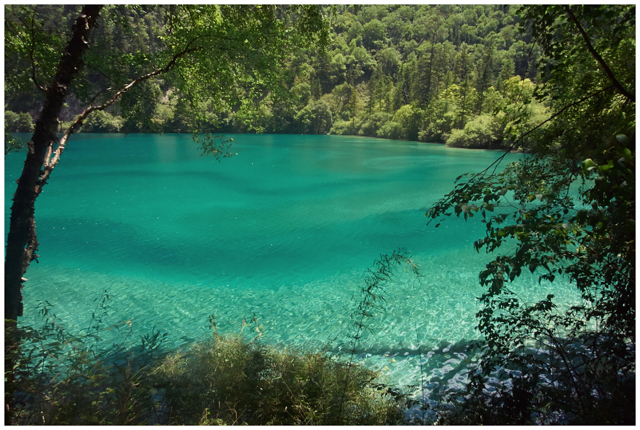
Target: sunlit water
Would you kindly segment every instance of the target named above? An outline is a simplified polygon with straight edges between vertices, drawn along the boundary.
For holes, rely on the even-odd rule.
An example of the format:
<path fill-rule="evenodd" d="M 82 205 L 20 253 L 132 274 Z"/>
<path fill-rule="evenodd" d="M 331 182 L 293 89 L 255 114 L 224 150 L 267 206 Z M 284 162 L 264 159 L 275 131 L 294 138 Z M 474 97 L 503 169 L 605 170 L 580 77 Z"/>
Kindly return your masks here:
<path fill-rule="evenodd" d="M 495 152 L 452 149 L 439 145 L 352 137 L 273 135 L 234 135 L 233 152 L 239 155 L 220 161 L 201 155 L 189 135 L 75 135 L 37 203 L 36 214 L 41 259 L 28 270 L 23 323 L 38 324 L 37 302 L 46 299 L 66 328 L 75 332 L 86 328 L 103 289 L 110 294 L 111 322 L 131 319 L 135 337 L 155 329 L 169 333 L 169 346 L 179 346 L 210 335 L 209 316 L 214 313 L 220 332 L 235 333 L 255 315 L 264 329 L 263 342 L 305 348 L 323 347 L 337 353 L 354 328 L 350 315 L 357 305 L 351 300 L 375 259 L 398 248 L 408 249 L 423 275 L 419 280 L 401 267 L 393 281 L 385 285 L 386 309 L 368 322 L 372 333 L 366 334 L 357 349 L 358 358 L 383 371 L 392 383 L 420 384 L 420 362 L 424 381 L 431 387 L 456 384 L 464 379 L 466 341 L 478 338 L 474 318 L 481 293 L 477 276 L 489 257 L 474 252 L 472 242 L 483 235 L 484 224 L 450 218 L 438 228 L 426 225 L 425 210 L 452 188 L 455 178 L 465 172 L 482 170 L 501 154 Z M 557 280 L 552 287 L 526 275 L 518 283 L 519 296 L 527 301 L 552 292 L 571 301 L 575 297 L 568 286 Z M 5 238 L 12 195 L 25 153 L 10 154 L 5 160 Z"/>

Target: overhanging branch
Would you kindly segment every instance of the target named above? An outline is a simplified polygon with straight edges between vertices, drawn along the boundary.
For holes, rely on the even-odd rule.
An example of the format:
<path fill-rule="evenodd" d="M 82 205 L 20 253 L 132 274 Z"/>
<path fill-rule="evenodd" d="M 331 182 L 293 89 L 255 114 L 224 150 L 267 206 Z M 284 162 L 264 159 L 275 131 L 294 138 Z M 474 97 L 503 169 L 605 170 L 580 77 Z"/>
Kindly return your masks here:
<path fill-rule="evenodd" d="M 192 39 L 182 51 L 174 55 L 165 67 L 154 71 L 133 80 L 118 91 L 106 102 L 100 105 L 96 106 L 91 105 L 80 114 L 67 129 L 60 140 L 55 151 L 53 151 L 53 142 L 50 144 L 44 164 L 43 173 L 38 181 L 36 192 L 38 195 L 42 190 L 42 188 L 48 179 L 52 171 L 58 163 L 68 140 L 78 127 L 80 127 L 90 114 L 94 112 L 103 110 L 110 106 L 120 99 L 122 95 L 138 84 L 153 77 L 167 72 L 174 67 L 178 59 L 189 53 L 204 49 L 201 47 L 188 48 L 197 39 Z"/>
<path fill-rule="evenodd" d="M 626 90 L 617 79 L 604 60 L 597 52 L 592 45 L 588 36 L 571 10 L 570 6 L 565 5 L 564 8 L 571 21 L 576 25 L 589 51 L 600 65 L 615 87 L 627 98 L 633 102 L 635 102 L 635 96 Z"/>
<path fill-rule="evenodd" d="M 578 105 L 595 96 L 601 93 L 614 88 L 616 86 L 611 85 L 588 95 L 579 100 L 564 107 L 553 115 L 533 128 L 517 138 L 506 150 L 504 154 L 502 155 L 481 172 L 477 173 L 474 177 L 481 175 L 488 171 L 491 167 L 500 163 L 504 158 L 509 153 L 514 149 L 516 144 L 521 143 L 523 138 L 527 136 L 561 114 L 568 109 L 574 106 Z"/>

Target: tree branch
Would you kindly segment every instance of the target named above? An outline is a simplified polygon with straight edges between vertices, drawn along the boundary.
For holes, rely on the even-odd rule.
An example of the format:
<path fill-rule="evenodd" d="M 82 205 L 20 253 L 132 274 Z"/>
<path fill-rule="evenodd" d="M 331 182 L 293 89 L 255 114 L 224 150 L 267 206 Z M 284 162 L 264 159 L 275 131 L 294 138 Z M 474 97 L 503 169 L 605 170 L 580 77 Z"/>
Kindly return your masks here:
<path fill-rule="evenodd" d="M 35 71 L 35 63 L 32 54 L 31 58 L 32 66 L 32 76 L 31 78 L 36 87 L 44 93 L 46 93 L 46 88 L 42 87 L 37 81 Z"/>
<path fill-rule="evenodd" d="M 86 64 L 85 67 L 86 69 L 90 69 L 95 71 L 100 75 L 105 78 L 107 82 L 110 85 L 112 83 L 112 79 L 105 73 L 99 69 L 99 68 L 92 64 Z"/>
<path fill-rule="evenodd" d="M 579 100 L 564 107 L 546 120 L 542 122 L 527 132 L 517 138 L 507 149 L 503 155 L 502 155 L 482 171 L 473 176 L 475 177 L 481 175 L 490 169 L 494 164 L 499 163 L 504 159 L 504 157 L 514 149 L 516 144 L 521 142 L 523 138 L 530 134 L 541 127 L 548 122 L 562 114 L 563 112 L 572 107 L 582 103 L 587 100 L 601 93 L 614 88 L 614 85 L 611 85 L 595 92 Z"/>
<path fill-rule="evenodd" d="M 100 95 L 101 94 L 108 91 L 111 91 L 112 87 L 108 87 L 97 92 L 91 99 L 89 103 L 90 107 Z"/>
<path fill-rule="evenodd" d="M 582 103 L 587 100 L 601 93 L 613 88 L 615 86 L 611 85 L 611 86 L 606 87 L 595 92 L 579 100 L 564 107 L 559 111 L 546 120 L 541 123 L 518 138 L 517 141 L 519 141 L 546 123 L 550 121 L 558 116 L 568 109 L 572 107 Z"/>
<path fill-rule="evenodd" d="M 602 57 L 596 52 L 591 43 L 588 36 L 571 10 L 569 5 L 565 5 L 564 9 L 578 29 L 587 46 L 587 48 L 592 55 L 603 69 L 615 87 L 627 98 L 633 102 L 635 102 L 635 96 L 626 90 L 619 82 Z"/>
<path fill-rule="evenodd" d="M 177 60 L 189 53 L 204 49 L 201 47 L 188 48 L 197 38 L 189 42 L 182 51 L 174 55 L 165 67 L 154 71 L 133 80 L 118 91 L 106 102 L 101 105 L 95 106 L 91 105 L 82 112 L 73 122 L 68 128 L 60 140 L 55 151 L 52 151 L 52 146 L 49 147 L 44 164 L 43 173 L 39 179 L 36 189 L 36 195 L 41 192 L 52 171 L 58 163 L 68 140 L 78 127 L 82 126 L 83 123 L 92 112 L 103 110 L 110 106 L 120 99 L 122 95 L 138 84 L 155 76 L 168 72 L 176 64 Z"/>

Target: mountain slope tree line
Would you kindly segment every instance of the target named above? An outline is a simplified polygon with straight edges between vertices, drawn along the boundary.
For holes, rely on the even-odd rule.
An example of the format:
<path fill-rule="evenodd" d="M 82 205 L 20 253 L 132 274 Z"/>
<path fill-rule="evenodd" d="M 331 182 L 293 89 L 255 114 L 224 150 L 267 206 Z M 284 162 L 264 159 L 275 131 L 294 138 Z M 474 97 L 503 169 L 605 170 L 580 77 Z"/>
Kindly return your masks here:
<path fill-rule="evenodd" d="M 82 132 L 189 132 L 195 127 L 202 131 L 331 134 L 343 134 L 444 143 L 458 147 L 500 148 L 510 138 L 510 130 L 545 120 L 548 115 L 546 103 L 530 97 L 541 77 L 538 68 L 540 49 L 533 41 L 530 30 L 520 31 L 518 6 L 438 5 L 385 5 L 357 6 L 337 5 L 324 11 L 332 16 L 329 43 L 321 53 L 311 47 L 291 47 L 278 76 L 272 76 L 279 84 L 235 100 L 196 95 L 179 83 L 187 76 L 154 76 L 122 96 L 121 103 L 92 115 L 82 126 Z M 29 8 L 8 7 L 8 33 L 19 25 L 39 31 L 23 31 L 21 44 L 9 45 L 4 68 L 13 84 L 6 95 L 8 115 L 5 125 L 7 131 L 28 131 L 26 121 L 16 121 L 15 115 L 37 114 L 43 96 L 37 92 L 38 81 L 53 73 L 45 67 L 49 54 L 29 51 L 45 38 L 59 45 L 64 38 L 60 29 L 70 28 L 77 6 L 40 6 L 31 12 Z M 120 7 L 120 18 L 102 23 L 92 37 L 103 47 L 94 50 L 112 59 L 124 52 L 131 52 L 131 59 L 142 64 L 163 48 L 163 31 L 174 23 L 168 21 L 172 7 Z M 79 114 L 86 87 L 74 89 L 59 118 L 65 126 Z M 89 83 L 101 82 L 120 65 L 103 61 L 99 67 L 95 58 L 88 62 Z M 509 113 L 515 110 L 529 119 L 515 124 Z M 528 109 L 515 109 L 526 104 Z"/>

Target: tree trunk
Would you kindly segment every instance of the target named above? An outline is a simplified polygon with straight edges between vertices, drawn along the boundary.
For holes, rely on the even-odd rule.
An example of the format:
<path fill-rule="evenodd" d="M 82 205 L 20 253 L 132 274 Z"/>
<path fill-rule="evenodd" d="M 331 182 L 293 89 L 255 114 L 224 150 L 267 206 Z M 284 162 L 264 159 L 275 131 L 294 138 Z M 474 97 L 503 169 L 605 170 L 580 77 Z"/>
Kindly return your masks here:
<path fill-rule="evenodd" d="M 5 272 L 5 318 L 16 321 L 18 316 L 22 316 L 23 308 L 21 291 L 24 280 L 23 276 L 26 272 L 31 261 L 37 257 L 36 252 L 38 244 L 35 229 L 35 201 L 43 184 L 41 178 L 44 161 L 48 151 L 57 140 L 58 117 L 71 83 L 83 66 L 82 56 L 88 45 L 89 33 L 95 25 L 102 5 L 88 5 L 83 8 L 72 29 L 72 36 L 65 49 L 52 83 L 47 89 L 42 111 L 35 125 L 35 130 L 31 140 L 28 144 L 28 153 L 13 201 L 6 249 Z"/>
<path fill-rule="evenodd" d="M 41 180 L 43 164 L 48 151 L 57 139 L 58 117 L 67 94 L 69 85 L 82 68 L 82 56 L 87 47 L 87 42 L 91 28 L 95 26 L 101 6 L 97 5 L 88 5 L 83 8 L 72 29 L 72 36 L 63 54 L 53 81 L 47 89 L 42 111 L 36 123 L 32 139 L 28 144 L 28 154 L 14 195 L 6 248 L 5 273 L 5 425 L 13 425 L 13 394 L 15 387 L 14 365 L 19 343 L 19 333 L 17 329 L 17 317 L 23 315 L 23 308 L 21 291 L 25 273 L 31 261 L 37 257 L 36 251 L 38 244 L 35 229 L 35 201 L 47 179 Z"/>

